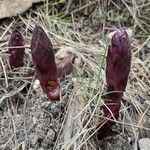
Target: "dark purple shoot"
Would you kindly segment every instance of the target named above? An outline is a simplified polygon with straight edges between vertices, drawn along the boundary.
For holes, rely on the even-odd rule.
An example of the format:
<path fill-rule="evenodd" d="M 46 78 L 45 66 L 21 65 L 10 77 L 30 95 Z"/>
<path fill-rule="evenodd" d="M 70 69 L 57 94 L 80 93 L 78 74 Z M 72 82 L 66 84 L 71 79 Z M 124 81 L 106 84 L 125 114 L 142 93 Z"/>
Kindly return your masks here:
<path fill-rule="evenodd" d="M 110 119 L 114 119 L 118 120 L 122 97 L 127 85 L 128 78 L 130 70 L 131 62 L 131 58 L 130 41 L 127 34 L 126 30 L 123 28 L 119 28 L 113 36 L 111 42 L 111 44 L 108 49 L 107 59 L 106 60 L 107 62 L 106 71 L 107 91 L 108 93 L 105 98 L 106 99 L 105 102 L 106 106 L 103 107 L 104 115 L 105 117 L 109 117 Z M 109 133 L 112 127 L 115 123 L 116 122 L 110 121 L 109 120 L 100 128 L 99 133 L 99 135 L 100 137 L 107 136 Z"/>
<path fill-rule="evenodd" d="M 12 69 L 16 68 L 21 67 L 24 65 L 24 58 L 25 48 L 23 48 L 24 44 L 23 46 L 23 38 L 20 32 L 15 28 L 12 32 L 9 42 L 8 47 L 9 45 L 9 55 L 10 53 L 9 59 L 9 63 Z"/>

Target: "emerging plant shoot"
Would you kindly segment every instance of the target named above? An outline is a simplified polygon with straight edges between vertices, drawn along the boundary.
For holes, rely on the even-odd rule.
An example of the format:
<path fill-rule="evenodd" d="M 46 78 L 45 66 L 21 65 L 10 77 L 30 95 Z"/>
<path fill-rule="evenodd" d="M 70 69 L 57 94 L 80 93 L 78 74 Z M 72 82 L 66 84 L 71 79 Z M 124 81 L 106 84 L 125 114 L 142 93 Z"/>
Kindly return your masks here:
<path fill-rule="evenodd" d="M 107 104 L 103 107 L 104 115 L 105 117 L 109 117 L 110 119 L 117 120 L 119 116 L 119 112 L 121 104 L 121 101 L 122 97 L 127 85 L 128 76 L 130 71 L 131 61 L 131 56 L 130 43 L 126 30 L 123 28 L 119 28 L 113 36 L 111 42 L 111 44 L 108 49 L 108 52 L 106 62 L 107 60 L 106 72 L 107 92 L 108 92 L 105 98 L 105 104 Z M 107 120 L 104 124 L 100 129 L 99 131 L 99 135 L 100 137 L 107 136 L 109 133 L 112 127 L 115 123 L 115 122 Z"/>
<path fill-rule="evenodd" d="M 10 66 L 13 70 L 15 68 L 22 67 L 24 64 L 24 58 L 25 48 L 23 48 L 24 44 L 23 46 L 23 38 L 20 32 L 15 28 L 12 32 L 9 42 L 8 47 L 9 45 L 9 54 L 10 54 L 9 58 L 9 62 Z"/>
<path fill-rule="evenodd" d="M 43 90 L 46 94 L 49 99 L 53 101 L 58 101 L 60 98 L 61 92 L 59 83 L 57 77 L 57 71 L 54 54 L 53 49 L 53 47 L 49 39 L 44 31 L 40 26 L 36 26 L 33 32 L 33 35 L 31 43 L 31 50 L 33 61 L 34 62 L 37 75 L 38 78 L 40 82 L 40 84 Z"/>

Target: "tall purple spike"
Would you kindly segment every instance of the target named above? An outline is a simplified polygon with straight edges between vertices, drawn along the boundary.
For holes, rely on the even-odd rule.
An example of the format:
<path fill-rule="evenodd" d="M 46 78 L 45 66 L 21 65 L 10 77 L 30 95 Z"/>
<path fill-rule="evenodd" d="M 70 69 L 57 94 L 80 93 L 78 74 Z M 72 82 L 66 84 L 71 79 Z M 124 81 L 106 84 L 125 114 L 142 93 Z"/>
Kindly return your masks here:
<path fill-rule="evenodd" d="M 105 98 L 106 98 L 105 102 L 106 106 L 103 107 L 104 115 L 106 117 L 110 117 L 110 119 L 114 119 L 115 118 L 117 120 L 119 116 L 119 112 L 121 104 L 121 100 L 124 92 L 126 88 L 129 74 L 130 70 L 131 62 L 131 52 L 130 47 L 131 47 L 129 38 L 128 37 L 126 30 L 123 28 L 119 28 L 113 36 L 111 42 L 111 44 L 108 49 L 108 52 L 106 62 L 107 60 L 106 73 L 107 91 L 108 93 Z M 106 121 L 99 131 L 99 137 L 107 136 L 109 133 L 112 127 L 115 123 L 112 121 Z M 112 115 L 113 113 L 113 117 Z"/>
<path fill-rule="evenodd" d="M 23 48 L 24 44 L 23 46 L 23 38 L 21 34 L 18 30 L 19 29 L 14 28 L 16 29 L 13 29 L 9 42 L 8 47 L 9 45 L 9 52 L 10 54 L 9 59 L 9 63 L 12 69 L 16 68 L 21 67 L 24 65 L 24 58 L 25 48 Z"/>
<path fill-rule="evenodd" d="M 36 26 L 33 32 L 33 35 L 31 43 L 31 51 L 32 57 L 35 67 L 38 79 L 40 80 L 40 83 L 43 90 L 46 94 L 49 99 L 53 101 L 58 101 L 60 98 L 61 91 L 57 77 L 57 69 L 54 56 L 53 47 L 48 37 L 44 31 L 41 26 Z"/>

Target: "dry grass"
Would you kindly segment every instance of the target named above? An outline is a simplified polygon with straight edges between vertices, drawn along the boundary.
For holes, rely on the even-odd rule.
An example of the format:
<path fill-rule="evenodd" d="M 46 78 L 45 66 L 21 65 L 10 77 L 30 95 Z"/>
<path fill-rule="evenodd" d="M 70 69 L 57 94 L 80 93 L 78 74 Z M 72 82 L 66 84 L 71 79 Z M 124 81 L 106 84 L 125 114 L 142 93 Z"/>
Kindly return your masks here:
<path fill-rule="evenodd" d="M 81 6 L 75 5 L 72 1 L 72 6 L 65 7 L 65 1 L 47 3 L 35 9 L 31 9 L 28 13 L 19 16 L 9 21 L 4 21 L 0 28 L 0 93 L 0 149 L 27 149 L 31 148 L 35 149 L 39 148 L 50 149 L 63 149 L 67 150 L 72 149 L 87 149 L 91 150 L 102 149 L 106 144 L 110 145 L 109 149 L 121 148 L 121 145 L 130 149 L 136 148 L 139 138 L 148 136 L 150 132 L 149 120 L 150 110 L 150 57 L 149 48 L 150 50 L 149 21 L 148 13 L 150 3 L 147 1 L 132 0 L 131 2 L 123 0 L 114 2 L 112 1 L 102 2 L 98 0 L 92 3 L 86 3 Z M 117 121 L 120 133 L 117 142 L 102 141 L 98 142 L 95 134 L 97 130 L 96 128 L 99 122 L 104 119 L 101 107 L 104 103 L 101 97 L 105 94 L 105 58 L 109 41 L 113 31 L 115 31 L 116 27 L 124 25 L 129 33 L 132 45 L 132 66 L 127 89 L 125 93 L 120 112 L 120 119 Z M 56 50 L 60 50 L 56 54 L 57 61 L 68 52 L 75 54 L 77 58 L 74 65 L 73 73 L 70 75 L 61 83 L 66 92 L 59 103 L 48 102 L 40 87 L 37 90 L 33 89 L 33 85 L 36 78 L 30 52 L 30 42 L 33 28 L 36 24 L 40 24 L 48 35 L 52 42 Z M 24 67 L 11 72 L 8 61 L 7 45 L 11 30 L 15 25 L 19 25 L 24 37 L 26 50 L 25 63 Z M 61 5 L 66 9 L 65 13 L 57 8 Z M 124 140 L 125 136 L 128 139 Z"/>

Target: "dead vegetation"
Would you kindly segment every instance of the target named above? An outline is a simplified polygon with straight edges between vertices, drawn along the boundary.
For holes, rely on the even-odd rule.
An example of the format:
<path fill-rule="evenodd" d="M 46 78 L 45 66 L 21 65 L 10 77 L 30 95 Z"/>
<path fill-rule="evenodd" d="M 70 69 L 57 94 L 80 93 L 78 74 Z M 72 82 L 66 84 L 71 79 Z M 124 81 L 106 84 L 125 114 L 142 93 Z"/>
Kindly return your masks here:
<path fill-rule="evenodd" d="M 102 1 L 98 0 L 92 1 L 86 0 L 64 1 L 47 1 L 43 4 L 34 7 L 24 14 L 11 19 L 6 19 L 1 22 L 0 31 L 0 123 L 0 149 L 4 150 L 15 149 L 51 149 L 58 150 L 63 149 L 67 150 L 72 149 L 78 150 L 79 149 L 95 150 L 100 149 L 108 150 L 115 149 L 138 149 L 138 140 L 143 137 L 149 137 L 150 129 L 149 121 L 150 111 L 150 52 L 149 54 L 150 45 L 149 26 L 150 28 L 149 9 L 150 5 L 149 1 L 143 0 L 130 1 L 120 0 L 115 1 L 111 0 Z M 102 119 L 108 119 L 103 117 L 103 113 L 101 107 L 104 103 L 102 98 L 105 93 L 105 58 L 110 38 L 117 27 L 122 25 L 126 28 L 130 37 L 132 46 L 132 67 L 126 92 L 125 92 L 120 113 L 120 117 L 110 136 L 100 141 L 97 140 L 96 136 L 97 126 Z M 57 61 L 61 59 L 69 53 L 73 53 L 76 57 L 73 71 L 61 84 L 66 93 L 58 103 L 53 103 L 47 100 L 40 87 L 33 88 L 36 77 L 33 63 L 31 57 L 30 43 L 33 29 L 36 24 L 40 24 L 48 35 L 54 45 Z M 12 29 L 18 25 L 25 39 L 25 60 L 24 67 L 12 71 L 8 63 L 8 42 Z"/>

